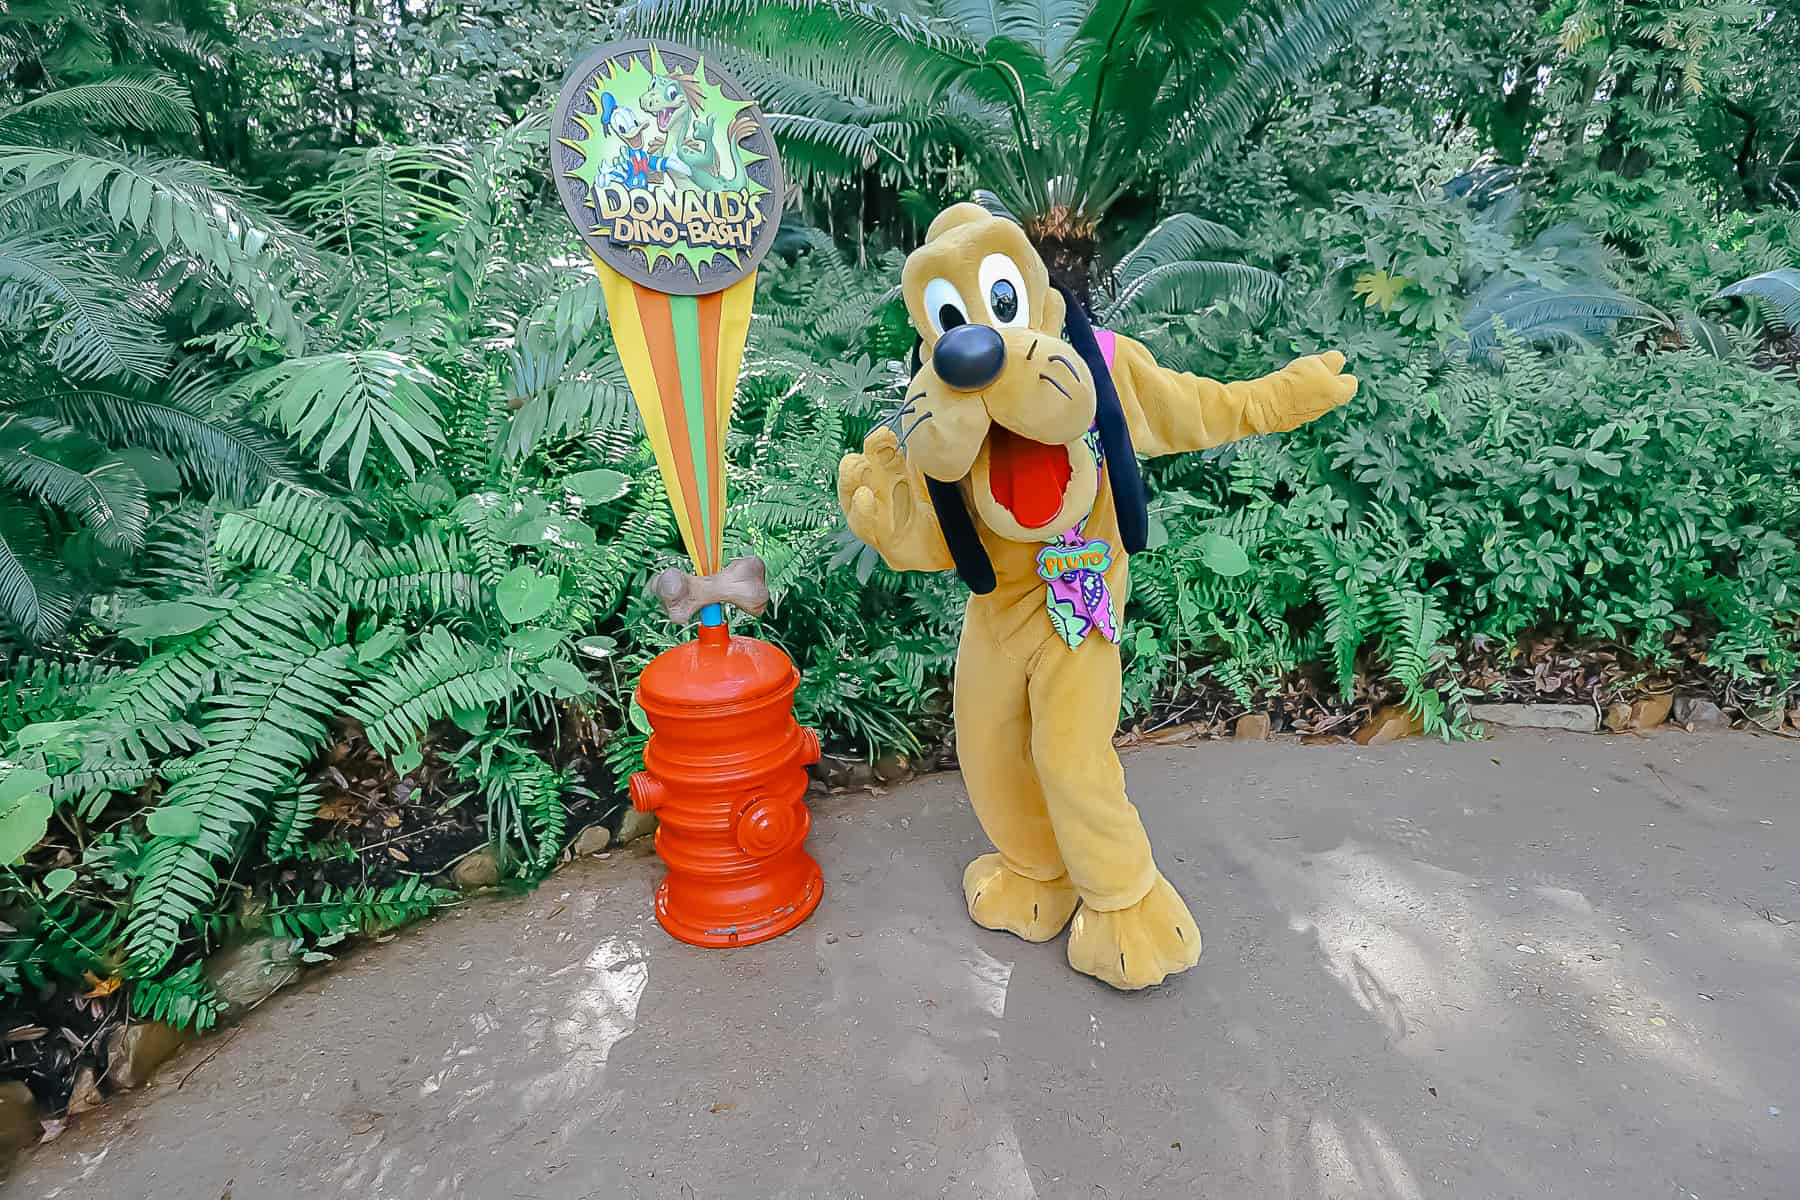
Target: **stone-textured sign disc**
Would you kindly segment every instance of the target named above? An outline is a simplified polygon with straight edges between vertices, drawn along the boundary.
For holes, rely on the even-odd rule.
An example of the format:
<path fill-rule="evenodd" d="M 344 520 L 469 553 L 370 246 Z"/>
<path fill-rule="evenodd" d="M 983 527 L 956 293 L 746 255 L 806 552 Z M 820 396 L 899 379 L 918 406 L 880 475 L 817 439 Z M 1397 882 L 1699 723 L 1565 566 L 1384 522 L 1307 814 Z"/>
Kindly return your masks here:
<path fill-rule="evenodd" d="M 639 285 L 674 295 L 704 295 L 724 289 L 749 274 L 771 246 L 780 219 L 783 186 L 780 164 L 765 115 L 739 83 L 691 48 L 659 39 L 613 43 L 588 54 L 565 83 L 552 117 L 551 168 L 565 208 L 588 248 L 609 266 Z"/>

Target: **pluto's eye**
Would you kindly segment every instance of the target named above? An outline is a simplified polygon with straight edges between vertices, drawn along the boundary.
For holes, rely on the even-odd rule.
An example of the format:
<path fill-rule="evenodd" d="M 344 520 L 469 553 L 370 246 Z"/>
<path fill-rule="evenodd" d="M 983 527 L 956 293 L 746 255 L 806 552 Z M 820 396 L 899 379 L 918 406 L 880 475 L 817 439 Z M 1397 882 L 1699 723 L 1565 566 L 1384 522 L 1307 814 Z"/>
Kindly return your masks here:
<path fill-rule="evenodd" d="M 994 323 L 1002 327 L 1029 327 L 1030 319 L 1027 292 L 1022 272 L 1013 259 L 1001 252 L 985 256 L 978 269 L 978 278 Z"/>
<path fill-rule="evenodd" d="M 939 276 L 929 281 L 923 290 L 923 306 L 934 331 L 940 336 L 948 330 L 969 322 L 968 307 L 956 285 Z"/>
<path fill-rule="evenodd" d="M 990 289 L 989 296 L 990 307 L 996 319 L 1003 323 L 1013 320 L 1017 316 L 1018 306 L 1018 297 L 1015 288 L 1009 281 L 1002 279 L 995 282 Z"/>

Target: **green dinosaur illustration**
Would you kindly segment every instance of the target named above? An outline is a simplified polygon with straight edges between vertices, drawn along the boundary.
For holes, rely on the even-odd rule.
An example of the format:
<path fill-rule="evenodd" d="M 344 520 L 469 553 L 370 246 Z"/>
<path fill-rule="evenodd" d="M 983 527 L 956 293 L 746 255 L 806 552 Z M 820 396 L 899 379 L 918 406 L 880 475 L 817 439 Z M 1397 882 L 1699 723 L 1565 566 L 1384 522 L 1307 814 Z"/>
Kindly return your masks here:
<path fill-rule="evenodd" d="M 639 101 L 639 106 L 667 136 L 663 152 L 675 156 L 688 166 L 691 175 L 683 182 L 703 191 L 718 191 L 746 188 L 745 161 L 739 142 L 752 130 L 753 122 L 744 109 L 749 107 L 749 101 L 734 105 L 726 100 L 725 105 L 733 109 L 720 137 L 718 113 L 704 112 L 707 103 L 697 78 L 685 75 L 656 73 Z"/>

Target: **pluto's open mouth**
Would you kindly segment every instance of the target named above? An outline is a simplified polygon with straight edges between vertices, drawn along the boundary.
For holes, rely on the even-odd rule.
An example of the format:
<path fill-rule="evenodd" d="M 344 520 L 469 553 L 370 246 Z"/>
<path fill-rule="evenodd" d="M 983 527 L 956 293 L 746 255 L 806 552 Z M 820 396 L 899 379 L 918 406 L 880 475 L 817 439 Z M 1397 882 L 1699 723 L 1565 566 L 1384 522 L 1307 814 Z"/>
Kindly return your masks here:
<path fill-rule="evenodd" d="M 1025 529 L 1045 527 L 1060 511 L 1073 472 L 1067 447 L 1033 441 L 995 424 L 990 427 L 988 468 L 989 488 L 994 500 L 1007 509 Z"/>

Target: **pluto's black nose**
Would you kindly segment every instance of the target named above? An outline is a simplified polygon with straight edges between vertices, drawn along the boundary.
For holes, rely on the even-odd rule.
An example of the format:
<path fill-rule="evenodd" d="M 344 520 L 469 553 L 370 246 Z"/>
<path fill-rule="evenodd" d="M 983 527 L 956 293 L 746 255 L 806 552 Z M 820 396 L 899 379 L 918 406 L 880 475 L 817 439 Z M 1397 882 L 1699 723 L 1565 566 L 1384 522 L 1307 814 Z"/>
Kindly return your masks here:
<path fill-rule="evenodd" d="M 993 327 L 970 323 L 953 327 L 940 337 L 933 352 L 932 361 L 937 374 L 947 385 L 962 391 L 976 391 L 986 386 L 999 376 L 1004 365 L 1005 345 L 1001 336 Z"/>

